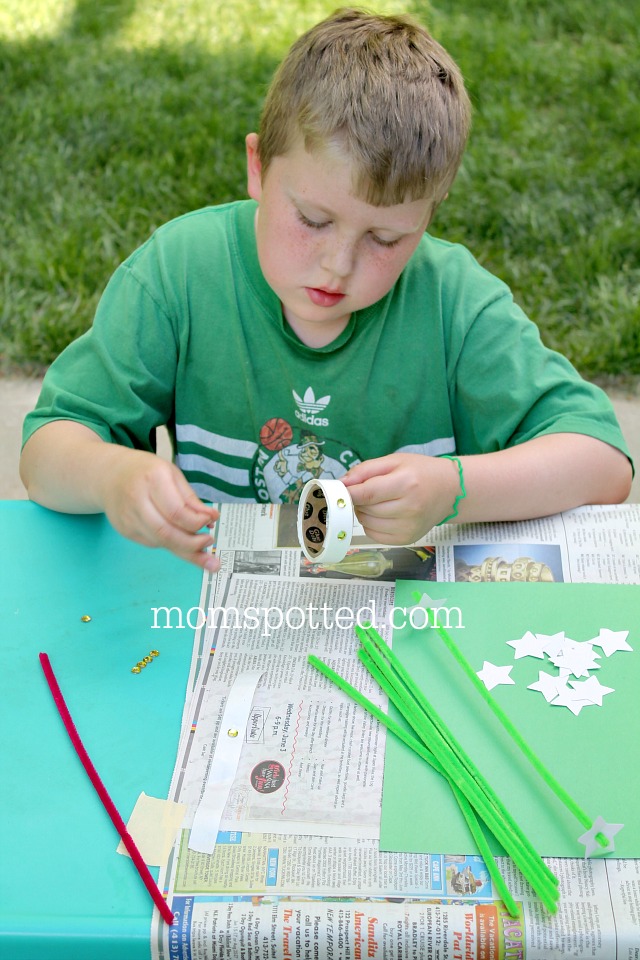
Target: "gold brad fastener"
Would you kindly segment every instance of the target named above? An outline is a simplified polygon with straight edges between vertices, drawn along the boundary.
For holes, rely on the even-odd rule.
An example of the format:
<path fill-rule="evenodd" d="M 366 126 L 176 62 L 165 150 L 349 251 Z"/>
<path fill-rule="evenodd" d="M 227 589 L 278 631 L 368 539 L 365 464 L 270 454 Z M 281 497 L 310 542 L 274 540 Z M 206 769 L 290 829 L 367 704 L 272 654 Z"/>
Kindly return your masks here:
<path fill-rule="evenodd" d="M 144 657 L 133 667 L 131 672 L 138 674 L 143 669 L 148 665 L 153 662 L 153 658 L 154 659 L 160 655 L 158 650 L 151 650 L 148 655 Z"/>

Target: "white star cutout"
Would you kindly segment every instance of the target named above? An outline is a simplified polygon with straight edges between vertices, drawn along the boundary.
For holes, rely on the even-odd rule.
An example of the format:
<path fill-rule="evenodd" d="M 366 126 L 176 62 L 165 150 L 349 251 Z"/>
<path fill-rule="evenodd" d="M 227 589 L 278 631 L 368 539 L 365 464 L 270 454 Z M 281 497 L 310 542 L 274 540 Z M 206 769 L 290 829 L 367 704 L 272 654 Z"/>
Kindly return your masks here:
<path fill-rule="evenodd" d="M 614 692 L 614 688 L 610 688 L 601 684 L 597 677 L 591 675 L 587 680 L 581 681 L 569 681 L 569 684 L 577 691 L 579 691 L 581 697 L 597 705 L 602 706 L 604 695 Z"/>
<path fill-rule="evenodd" d="M 547 702 L 552 702 L 566 686 L 566 679 L 561 676 L 554 676 L 543 671 L 539 671 L 538 681 L 528 686 L 528 689 L 541 692 Z"/>
<path fill-rule="evenodd" d="M 413 611 L 419 610 L 423 612 L 424 616 L 424 627 L 427 623 L 432 624 L 433 616 L 427 617 L 427 610 L 436 610 L 444 606 L 446 602 L 446 598 L 442 598 L 435 600 L 431 599 L 428 594 L 424 593 L 416 604 L 406 609 L 406 619 L 411 623 L 415 623 L 417 627 L 422 627 L 422 620 L 412 615 Z"/>
<path fill-rule="evenodd" d="M 535 657 L 541 659 L 545 659 L 545 652 L 542 640 L 539 636 L 527 630 L 522 637 L 516 640 L 511 641 L 507 641 L 507 645 L 513 646 L 515 652 L 514 656 L 516 660 L 527 656 Z"/>
<path fill-rule="evenodd" d="M 552 635 L 536 634 L 537 639 L 541 642 L 542 648 L 548 655 L 550 657 L 554 656 L 558 650 L 562 649 L 566 639 L 565 632 L 561 631 Z"/>
<path fill-rule="evenodd" d="M 613 631 L 607 628 L 601 628 L 598 637 L 588 641 L 573 641 L 563 631 L 550 635 L 527 632 L 518 640 L 506 642 L 514 648 L 516 659 L 523 656 L 536 656 L 540 650 L 547 653 L 549 661 L 558 668 L 558 676 L 539 670 L 538 679 L 527 688 L 541 693 L 552 706 L 565 706 L 575 715 L 579 714 L 583 707 L 591 705 L 603 706 L 603 696 L 616 691 L 601 684 L 595 676 L 590 676 L 590 671 L 598 670 L 602 665 L 597 662 L 602 656 L 593 649 L 597 645 L 608 656 L 619 650 L 632 650 L 626 639 L 630 631 Z M 571 678 L 587 678 L 581 682 Z"/>
<path fill-rule="evenodd" d="M 607 628 L 600 628 L 599 635 L 590 641 L 594 645 L 600 646 L 607 657 L 611 656 L 614 652 L 623 651 L 633 651 L 633 648 L 625 641 L 630 631 L 613 631 Z"/>
<path fill-rule="evenodd" d="M 503 684 L 514 684 L 515 682 L 509 675 L 513 665 L 501 666 L 495 665 L 488 661 L 484 661 L 482 670 L 477 672 L 477 676 L 482 680 L 488 690 L 492 690 L 495 686 Z"/>
<path fill-rule="evenodd" d="M 564 643 L 557 651 L 555 655 L 548 657 L 553 664 L 567 670 L 577 677 L 588 676 L 588 670 L 599 669 L 599 665 L 595 661 L 601 658 L 593 649 L 591 642 L 577 642 L 566 639 Z"/>
<path fill-rule="evenodd" d="M 624 827 L 624 824 L 609 824 L 600 816 L 598 816 L 590 829 L 578 838 L 578 842 L 585 845 L 585 859 L 589 857 L 594 853 L 607 854 L 614 852 L 615 846 L 613 839 L 616 834 Z M 602 833 L 609 842 L 608 847 L 602 847 L 596 839 L 597 834 Z"/>
<path fill-rule="evenodd" d="M 558 697 L 551 702 L 551 706 L 566 706 L 576 717 L 584 706 L 594 705 L 593 701 L 584 698 L 584 695 L 579 691 L 573 690 L 566 686 L 559 692 Z"/>

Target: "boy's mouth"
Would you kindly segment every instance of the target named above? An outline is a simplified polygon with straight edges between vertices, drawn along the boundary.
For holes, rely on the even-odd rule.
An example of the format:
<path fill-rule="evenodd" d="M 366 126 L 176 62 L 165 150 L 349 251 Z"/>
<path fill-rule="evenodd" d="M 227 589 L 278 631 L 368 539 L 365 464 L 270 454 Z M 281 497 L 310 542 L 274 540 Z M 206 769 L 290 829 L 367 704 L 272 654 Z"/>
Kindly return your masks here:
<path fill-rule="evenodd" d="M 344 297 L 344 293 L 334 292 L 321 288 L 317 288 L 305 287 L 308 297 L 314 305 L 325 307 L 329 307 L 337 305 Z"/>

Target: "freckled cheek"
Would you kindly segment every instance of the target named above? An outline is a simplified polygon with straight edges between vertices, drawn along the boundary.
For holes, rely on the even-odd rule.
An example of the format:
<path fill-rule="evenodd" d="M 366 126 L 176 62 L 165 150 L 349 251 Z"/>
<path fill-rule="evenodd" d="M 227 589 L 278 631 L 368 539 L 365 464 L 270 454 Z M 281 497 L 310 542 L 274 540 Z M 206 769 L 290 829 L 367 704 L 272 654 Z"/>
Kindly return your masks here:
<path fill-rule="evenodd" d="M 318 257 L 318 241 L 314 236 L 310 235 L 308 229 L 301 229 L 296 226 L 289 226 L 281 232 L 281 255 L 291 267 L 309 265 L 314 263 Z"/>
<path fill-rule="evenodd" d="M 275 288 L 281 288 L 300 283 L 304 278 L 304 271 L 315 263 L 317 258 L 315 239 L 308 236 L 308 231 L 299 229 L 290 223 L 272 224 L 274 228 L 265 233 L 261 247 L 261 262 L 266 280 Z"/>
<path fill-rule="evenodd" d="M 367 259 L 367 268 L 366 272 L 369 290 L 376 300 L 385 295 L 398 278 L 406 262 L 405 257 L 399 258 L 395 252 L 381 250 L 380 253 L 373 251 Z"/>

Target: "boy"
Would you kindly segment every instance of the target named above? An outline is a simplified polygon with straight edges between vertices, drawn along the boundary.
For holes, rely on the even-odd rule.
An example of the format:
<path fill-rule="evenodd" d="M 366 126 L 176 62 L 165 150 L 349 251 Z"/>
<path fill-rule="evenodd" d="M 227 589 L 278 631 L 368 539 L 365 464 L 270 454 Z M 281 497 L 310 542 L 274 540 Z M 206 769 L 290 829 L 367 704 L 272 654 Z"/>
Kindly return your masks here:
<path fill-rule="evenodd" d="M 92 329 L 63 352 L 46 377 L 38 407 L 26 420 L 21 472 L 31 498 L 55 510 L 106 513 L 115 529 L 139 542 L 168 548 L 191 562 L 215 570 L 216 560 L 203 553 L 211 539 L 201 531 L 217 514 L 200 500 L 294 502 L 310 476 L 343 476 L 367 534 L 381 543 L 411 543 L 448 518 L 473 521 L 536 517 L 586 503 L 624 501 L 632 474 L 623 438 L 605 394 L 583 381 L 563 358 L 547 350 L 502 283 L 482 269 L 464 248 L 431 238 L 425 232 L 456 175 L 468 135 L 470 110 L 460 73 L 450 57 L 421 27 L 406 18 L 378 17 L 348 9 L 338 12 L 297 40 L 276 75 L 266 100 L 259 132 L 246 137 L 249 200 L 193 212 L 164 226 L 118 269 L 105 291 Z M 177 446 L 175 465 L 153 455 L 155 427 L 166 422 Z"/>

